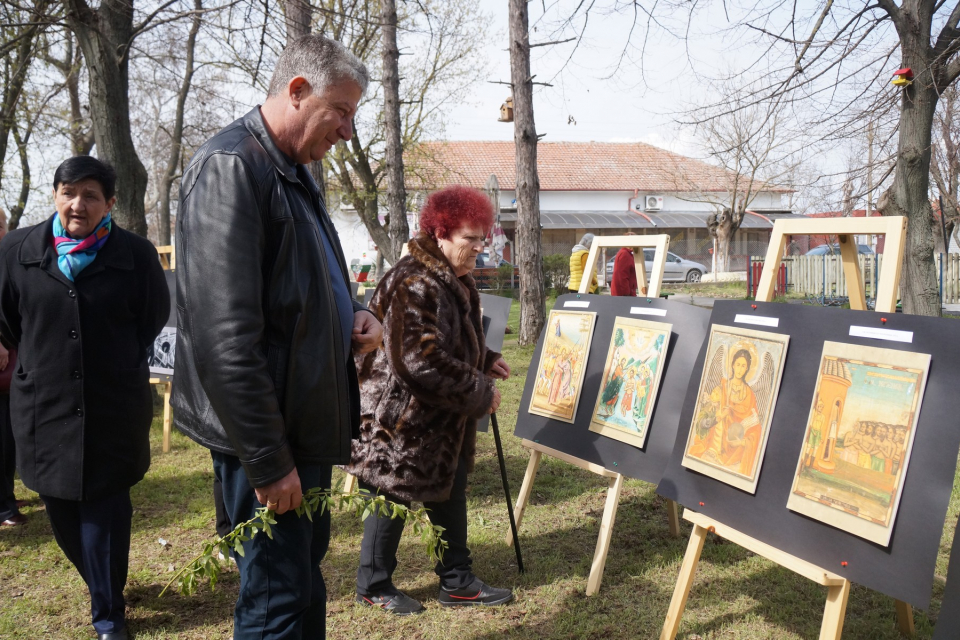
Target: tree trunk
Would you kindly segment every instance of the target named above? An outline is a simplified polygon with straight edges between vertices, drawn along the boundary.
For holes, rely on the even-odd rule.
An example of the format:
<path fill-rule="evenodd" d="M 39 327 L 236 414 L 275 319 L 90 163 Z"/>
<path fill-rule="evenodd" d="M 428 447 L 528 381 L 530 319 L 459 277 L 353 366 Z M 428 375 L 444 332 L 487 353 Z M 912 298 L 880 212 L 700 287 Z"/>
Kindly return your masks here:
<path fill-rule="evenodd" d="M 12 131 L 17 148 L 21 166 L 21 189 L 17 204 L 11 208 L 7 227 L 8 231 L 18 228 L 30 194 L 31 176 L 27 146 L 32 132 L 33 124 L 31 121 L 22 137 L 15 122 Z"/>
<path fill-rule="evenodd" d="M 89 75 L 90 112 L 99 156 L 117 168 L 117 204 L 113 211 L 113 216 L 121 227 L 145 237 L 147 233 L 144 198 L 148 179 L 146 170 L 138 156 L 131 136 L 128 83 L 129 46 L 134 36 L 132 0 L 103 0 L 97 9 L 93 9 L 83 0 L 65 0 L 67 24 L 77 37 L 85 59 Z"/>
<path fill-rule="evenodd" d="M 542 256 L 537 163 L 537 136 L 535 127 L 530 68 L 530 54 L 527 0 L 509 0 L 509 24 L 511 80 L 514 106 L 514 136 L 516 151 L 516 193 L 518 216 L 516 231 L 518 262 L 520 273 L 520 297 L 521 309 L 518 345 L 535 344 L 545 323 L 545 291 L 542 273 Z"/>
<path fill-rule="evenodd" d="M 878 202 L 878 210 L 884 215 L 902 215 L 908 218 L 907 238 L 900 287 L 904 313 L 938 316 L 941 310 L 934 257 L 933 215 L 929 200 L 929 186 L 932 128 L 938 98 L 927 54 L 929 33 L 924 37 L 922 28 L 903 28 L 901 35 L 902 66 L 912 68 L 916 75 L 912 84 L 902 89 L 902 95 L 897 159 L 893 183 Z M 909 19 L 905 12 L 902 17 Z"/>
<path fill-rule="evenodd" d="M 195 45 L 201 22 L 202 0 L 195 0 L 191 27 L 186 45 L 186 55 L 184 76 L 178 94 L 174 125 L 171 134 L 171 148 L 166 167 L 160 184 L 160 195 L 158 229 L 158 238 L 160 246 L 167 246 L 171 244 L 171 227 L 170 204 L 172 186 L 177 174 L 177 169 L 181 160 L 185 104 L 191 88 L 192 79 L 194 72 L 194 61 Z"/>
<path fill-rule="evenodd" d="M 406 215 L 406 193 L 404 181 L 403 149 L 401 135 L 402 127 L 400 109 L 399 74 L 398 63 L 400 55 L 397 44 L 397 13 L 395 0 L 381 0 L 382 83 L 384 94 L 385 148 L 385 166 L 387 186 L 387 205 L 389 217 L 389 232 L 393 255 L 400 256 L 403 248 L 409 238 L 409 228 Z"/>

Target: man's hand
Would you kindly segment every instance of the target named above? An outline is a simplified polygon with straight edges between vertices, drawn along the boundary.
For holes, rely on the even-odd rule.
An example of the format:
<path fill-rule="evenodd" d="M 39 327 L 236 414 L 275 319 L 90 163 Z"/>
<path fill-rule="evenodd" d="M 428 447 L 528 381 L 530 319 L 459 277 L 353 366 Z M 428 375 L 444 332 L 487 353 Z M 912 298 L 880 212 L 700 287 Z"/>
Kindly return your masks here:
<path fill-rule="evenodd" d="M 352 334 L 352 344 L 354 353 L 360 355 L 368 353 L 378 348 L 382 341 L 383 328 L 381 324 L 371 312 L 364 310 L 354 312 L 354 320 Z"/>
<path fill-rule="evenodd" d="M 0 343 L 0 372 L 6 369 L 9 363 L 9 351 Z"/>
<path fill-rule="evenodd" d="M 279 480 L 269 485 L 254 489 L 259 502 L 279 515 L 300 506 L 302 499 L 302 492 L 300 478 L 295 467 L 291 472 Z"/>
<path fill-rule="evenodd" d="M 493 364 L 489 375 L 496 379 L 505 380 L 509 378 L 511 370 L 506 361 L 501 357 Z"/>
<path fill-rule="evenodd" d="M 496 412 L 501 402 L 501 395 L 498 389 L 494 386 L 494 393 L 490 408 L 487 413 L 492 414 Z"/>

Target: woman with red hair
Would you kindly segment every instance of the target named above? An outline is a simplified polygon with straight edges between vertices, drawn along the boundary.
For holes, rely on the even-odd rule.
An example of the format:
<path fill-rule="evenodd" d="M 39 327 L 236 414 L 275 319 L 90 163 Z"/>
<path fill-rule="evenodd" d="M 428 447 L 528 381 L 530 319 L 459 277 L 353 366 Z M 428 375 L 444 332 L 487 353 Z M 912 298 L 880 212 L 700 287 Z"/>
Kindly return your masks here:
<path fill-rule="evenodd" d="M 408 243 L 409 252 L 382 278 L 368 307 L 384 325 L 384 341 L 378 350 L 356 358 L 361 394 L 361 424 L 359 440 L 354 440 L 349 472 L 358 478 L 360 487 L 404 505 L 419 500 L 430 512 L 431 523 L 445 528 L 442 537 L 448 545 L 435 569 L 440 580 L 439 601 L 444 606 L 504 604 L 514 598 L 511 590 L 489 587 L 472 573 L 472 557 L 467 546 L 466 476 L 474 469 L 477 419 L 496 410 L 501 398 L 494 379 L 507 379 L 511 370 L 500 354 L 485 348 L 479 296 L 471 274 L 493 221 L 493 209 L 485 194 L 476 190 L 456 185 L 431 194 L 420 215 L 421 232 Z M 422 612 L 423 605 L 395 588 L 392 578 L 404 523 L 401 519 L 372 515 L 365 520 L 357 582 L 357 602 L 402 615 Z"/>

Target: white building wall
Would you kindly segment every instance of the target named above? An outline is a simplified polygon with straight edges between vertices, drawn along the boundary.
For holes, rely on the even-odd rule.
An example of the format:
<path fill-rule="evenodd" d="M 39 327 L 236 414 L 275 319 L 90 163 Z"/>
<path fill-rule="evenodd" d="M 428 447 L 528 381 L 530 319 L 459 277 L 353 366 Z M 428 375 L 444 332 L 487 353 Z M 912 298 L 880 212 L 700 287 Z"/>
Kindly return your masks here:
<path fill-rule="evenodd" d="M 540 208 L 547 211 L 626 211 L 635 193 L 631 191 L 540 191 Z M 699 211 L 709 213 L 726 204 L 727 200 L 726 194 L 717 193 L 703 194 L 669 194 L 649 192 L 640 192 L 637 198 L 632 201 L 633 206 L 640 202 L 642 208 L 646 194 L 664 197 L 662 211 L 694 212 Z M 780 194 L 765 192 L 759 194 L 751 203 L 751 207 L 762 209 L 776 209 L 780 207 Z M 500 200 L 502 208 L 515 208 L 515 190 L 501 191 Z"/>

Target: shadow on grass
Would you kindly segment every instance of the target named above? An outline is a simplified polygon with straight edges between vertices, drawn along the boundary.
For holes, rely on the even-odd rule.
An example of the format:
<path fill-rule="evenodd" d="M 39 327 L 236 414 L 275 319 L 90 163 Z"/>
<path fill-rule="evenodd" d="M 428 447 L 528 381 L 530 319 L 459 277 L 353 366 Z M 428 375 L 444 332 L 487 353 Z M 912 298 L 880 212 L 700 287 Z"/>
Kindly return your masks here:
<path fill-rule="evenodd" d="M 187 631 L 193 628 L 217 624 L 232 620 L 234 606 L 239 586 L 239 575 L 236 571 L 223 574 L 214 592 L 205 583 L 193 596 L 182 596 L 172 591 L 167 592 L 162 598 L 158 597 L 163 588 L 163 584 L 146 584 L 129 587 L 125 590 L 130 626 L 135 632 L 142 633 L 168 630 Z"/>

